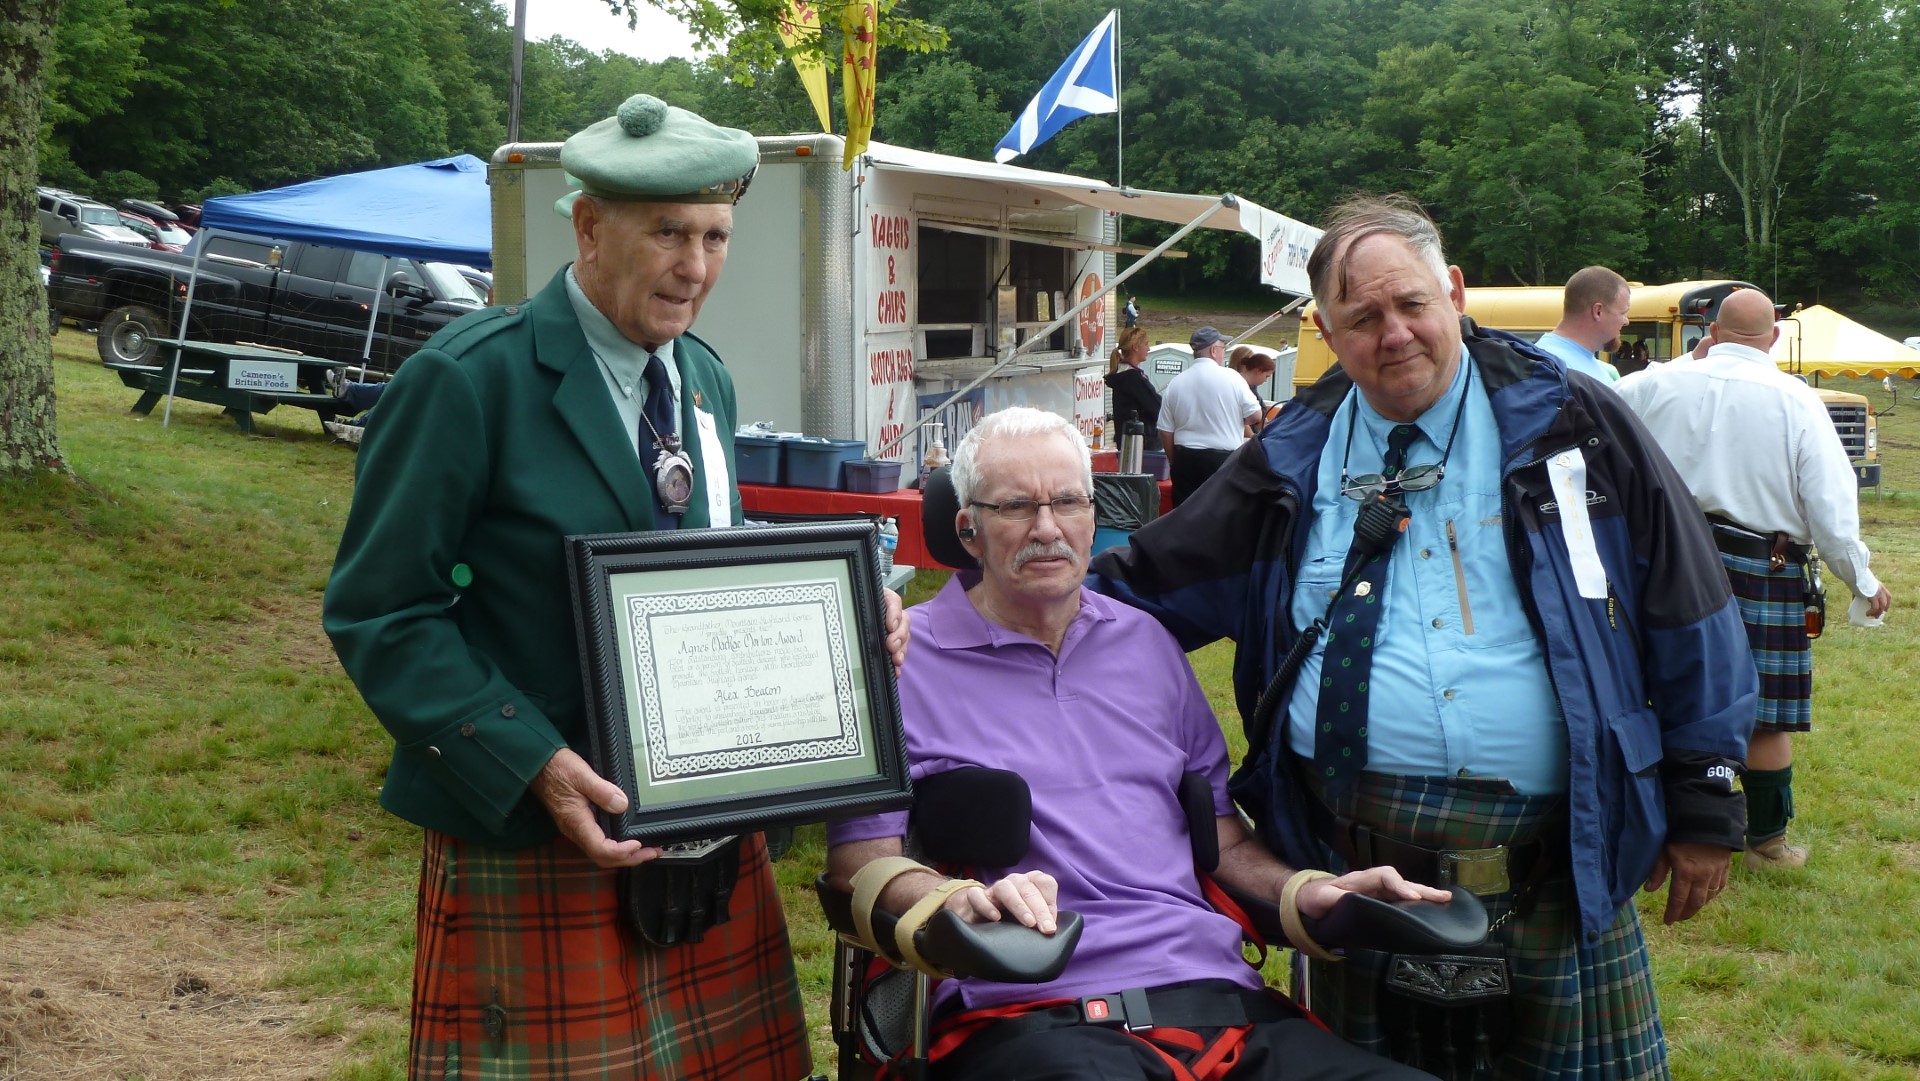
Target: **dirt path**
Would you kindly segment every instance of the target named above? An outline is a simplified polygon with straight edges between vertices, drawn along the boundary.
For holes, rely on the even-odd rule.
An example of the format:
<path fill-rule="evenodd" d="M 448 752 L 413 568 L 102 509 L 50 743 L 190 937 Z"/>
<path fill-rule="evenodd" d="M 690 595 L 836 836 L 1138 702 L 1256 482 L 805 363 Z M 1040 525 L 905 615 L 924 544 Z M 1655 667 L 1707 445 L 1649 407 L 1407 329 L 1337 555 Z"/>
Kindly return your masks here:
<path fill-rule="evenodd" d="M 157 1081 L 319 1081 L 346 1052 L 354 1036 L 373 1022 L 374 1014 L 342 1001 L 313 999 L 271 986 L 286 961 L 262 928 L 209 917 L 184 904 L 137 902 L 95 912 L 88 920 L 50 921 L 6 934 L 0 950 L 0 1081 L 95 1081 L 104 1077 Z"/>

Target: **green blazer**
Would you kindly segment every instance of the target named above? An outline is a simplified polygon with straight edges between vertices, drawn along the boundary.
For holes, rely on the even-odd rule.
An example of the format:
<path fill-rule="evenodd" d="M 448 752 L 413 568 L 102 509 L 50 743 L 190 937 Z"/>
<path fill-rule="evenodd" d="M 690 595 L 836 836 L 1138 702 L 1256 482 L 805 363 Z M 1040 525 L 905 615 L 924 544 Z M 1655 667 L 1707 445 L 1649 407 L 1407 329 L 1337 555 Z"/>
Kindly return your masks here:
<path fill-rule="evenodd" d="M 399 817 L 465 839 L 510 848 L 539 843 L 555 833 L 545 808 L 527 795 L 528 784 L 561 745 L 588 751 L 583 689 L 562 537 L 650 530 L 655 526 L 655 497 L 568 299 L 563 273 L 525 305 L 488 309 L 452 323 L 409 358 L 384 394 L 359 450 L 354 498 L 325 598 L 324 623 L 344 667 L 397 744 L 380 802 Z M 709 469 L 725 469 L 733 525 L 742 517 L 731 466 L 736 407 L 732 381 L 710 347 L 689 333 L 674 343 L 681 377 L 682 429 L 696 472 L 696 498 L 681 523 L 690 529 L 710 525 L 705 485 Z M 695 410 L 710 413 L 728 460 L 704 462 Z"/>

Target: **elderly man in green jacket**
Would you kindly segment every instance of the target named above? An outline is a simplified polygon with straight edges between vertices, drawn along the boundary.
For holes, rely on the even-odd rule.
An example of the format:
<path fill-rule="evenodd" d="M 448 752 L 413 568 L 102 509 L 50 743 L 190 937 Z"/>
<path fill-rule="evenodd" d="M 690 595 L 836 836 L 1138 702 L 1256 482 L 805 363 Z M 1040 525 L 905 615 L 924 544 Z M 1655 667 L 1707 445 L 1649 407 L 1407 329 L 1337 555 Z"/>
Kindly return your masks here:
<path fill-rule="evenodd" d="M 726 922 L 651 941 L 625 917 L 623 900 L 660 888 L 661 849 L 604 835 L 596 810 L 623 810 L 628 798 L 584 761 L 588 726 L 562 540 L 567 535 L 738 525 L 742 512 L 731 469 L 736 412 L 733 383 L 712 350 L 689 330 L 727 258 L 733 207 L 759 160 L 754 138 L 641 94 L 564 144 L 561 163 L 582 186 L 556 206 L 574 222 L 579 258 L 526 304 L 488 309 L 450 325 L 410 359 L 392 383 L 361 446 L 355 497 L 325 601 L 325 624 L 344 666 L 397 745 L 381 798 L 386 809 L 425 828 L 409 1070 L 413 1078 L 804 1078 L 811 1063 L 787 937 L 762 838 L 742 837 Z M 900 657 L 907 632 L 889 593 L 888 646 Z"/>

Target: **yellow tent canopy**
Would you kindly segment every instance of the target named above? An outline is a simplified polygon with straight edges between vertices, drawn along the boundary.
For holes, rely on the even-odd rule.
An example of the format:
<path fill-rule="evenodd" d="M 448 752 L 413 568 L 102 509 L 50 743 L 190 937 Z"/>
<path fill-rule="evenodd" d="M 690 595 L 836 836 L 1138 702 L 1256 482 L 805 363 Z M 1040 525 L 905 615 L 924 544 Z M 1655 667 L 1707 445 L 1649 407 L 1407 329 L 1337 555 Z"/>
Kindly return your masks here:
<path fill-rule="evenodd" d="M 1910 378 L 1920 376 L 1920 351 L 1879 333 L 1821 304 L 1797 311 L 1780 322 L 1781 338 L 1771 350 L 1783 369 L 1805 375 L 1880 377 L 1891 375 Z"/>

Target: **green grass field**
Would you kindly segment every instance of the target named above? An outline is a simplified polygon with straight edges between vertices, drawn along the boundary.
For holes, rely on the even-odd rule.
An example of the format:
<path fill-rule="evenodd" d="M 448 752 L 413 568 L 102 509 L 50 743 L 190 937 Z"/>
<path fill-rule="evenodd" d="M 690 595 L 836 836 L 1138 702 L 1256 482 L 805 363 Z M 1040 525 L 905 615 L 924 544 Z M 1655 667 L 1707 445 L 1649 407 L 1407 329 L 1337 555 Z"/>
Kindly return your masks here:
<path fill-rule="evenodd" d="M 418 831 L 383 814 L 374 802 L 390 746 L 334 660 L 319 626 L 319 600 L 352 490 L 352 451 L 323 437 L 311 412 L 280 409 L 247 438 L 211 406 L 179 402 L 170 427 L 125 413 L 135 396 L 95 362 L 92 339 L 69 328 L 56 339 L 61 442 L 78 478 L 0 488 L 0 970 L 0 1078 L 397 1078 L 403 1075 Z M 1817 643 L 1816 733 L 1799 741 L 1797 837 L 1815 846 L 1808 869 L 1764 878 L 1736 870 L 1732 890 L 1696 921 L 1648 930 L 1678 1077 L 1684 1078 L 1920 1078 L 1920 793 L 1911 671 L 1920 552 L 1920 404 L 1861 380 L 1877 407 L 1897 405 L 1881 426 L 1887 485 L 1861 499 L 1867 538 L 1898 605 L 1887 628 L 1866 632 L 1844 625 L 1845 590 L 1835 592 L 1831 631 Z M 831 1063 L 823 1029 L 828 942 L 807 889 L 823 858 L 817 826 L 779 863 L 822 1069 Z M 1217 644 L 1193 656 L 1231 737 L 1239 729 L 1227 698 L 1229 647 Z"/>

